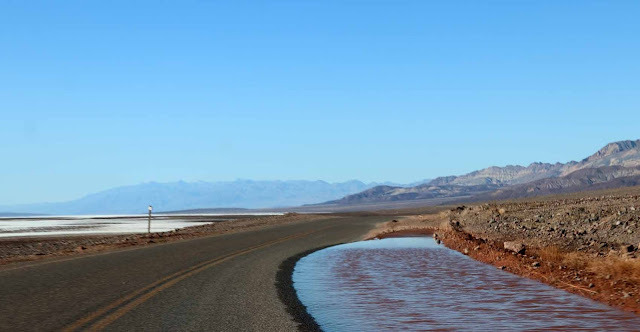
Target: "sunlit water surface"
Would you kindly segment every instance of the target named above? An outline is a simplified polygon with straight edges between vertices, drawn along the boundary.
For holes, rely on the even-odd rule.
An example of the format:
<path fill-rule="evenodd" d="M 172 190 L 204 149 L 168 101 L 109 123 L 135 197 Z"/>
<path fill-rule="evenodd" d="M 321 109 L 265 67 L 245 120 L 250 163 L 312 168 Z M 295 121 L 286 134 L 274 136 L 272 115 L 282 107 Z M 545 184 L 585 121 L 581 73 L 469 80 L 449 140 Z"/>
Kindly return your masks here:
<path fill-rule="evenodd" d="M 640 317 L 608 307 L 585 298 L 527 279 L 519 277 L 473 260 L 459 253 L 436 244 L 433 239 L 425 237 L 410 237 L 359 242 L 332 247 L 315 252 L 301 259 L 296 266 L 293 275 L 294 286 L 300 299 L 324 331 L 443 331 L 456 330 L 479 331 L 640 331 Z"/>

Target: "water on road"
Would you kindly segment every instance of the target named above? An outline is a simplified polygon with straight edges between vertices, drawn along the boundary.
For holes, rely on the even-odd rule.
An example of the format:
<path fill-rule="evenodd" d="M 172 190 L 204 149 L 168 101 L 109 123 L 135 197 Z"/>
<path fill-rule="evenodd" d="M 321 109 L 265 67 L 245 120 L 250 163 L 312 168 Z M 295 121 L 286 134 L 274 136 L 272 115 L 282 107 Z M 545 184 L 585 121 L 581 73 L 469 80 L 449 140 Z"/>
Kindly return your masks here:
<path fill-rule="evenodd" d="M 640 317 L 608 307 L 585 298 L 528 279 L 522 278 L 471 259 L 459 253 L 437 244 L 429 237 L 409 237 L 358 242 L 332 247 L 312 253 L 299 261 L 294 270 L 293 281 L 299 298 L 324 331 L 448 331 L 452 330 L 499 331 L 640 331 Z"/>

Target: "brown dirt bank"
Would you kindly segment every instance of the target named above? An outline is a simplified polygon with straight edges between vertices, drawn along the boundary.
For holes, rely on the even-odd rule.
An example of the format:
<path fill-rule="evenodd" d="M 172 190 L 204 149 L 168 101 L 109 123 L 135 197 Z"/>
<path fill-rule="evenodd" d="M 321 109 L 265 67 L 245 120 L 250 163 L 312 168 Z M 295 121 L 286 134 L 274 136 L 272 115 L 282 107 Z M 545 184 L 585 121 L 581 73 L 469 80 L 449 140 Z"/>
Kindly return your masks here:
<path fill-rule="evenodd" d="M 629 311 L 640 313 L 640 263 L 638 247 L 640 240 L 640 189 L 590 193 L 578 195 L 556 196 L 550 199 L 535 199 L 493 203 L 459 207 L 435 214 L 411 216 L 382 224 L 369 234 L 368 238 L 388 236 L 395 232 L 436 232 L 438 237 L 448 247 L 468 255 L 473 258 L 521 276 L 530 278 Z M 507 241 L 517 246 L 522 245 L 525 249 L 519 253 L 504 248 Z"/>
<path fill-rule="evenodd" d="M 100 252 L 113 249 L 147 245 L 182 240 L 199 237 L 238 232 L 276 225 L 322 218 L 326 219 L 327 215 L 315 215 L 291 213 L 279 216 L 243 217 L 236 219 L 221 221 L 219 216 L 212 217 L 212 223 L 196 226 L 188 227 L 166 232 L 157 232 L 149 234 L 99 235 L 48 237 L 8 238 L 0 240 L 0 266 L 15 262 L 38 260 L 48 258 Z"/>

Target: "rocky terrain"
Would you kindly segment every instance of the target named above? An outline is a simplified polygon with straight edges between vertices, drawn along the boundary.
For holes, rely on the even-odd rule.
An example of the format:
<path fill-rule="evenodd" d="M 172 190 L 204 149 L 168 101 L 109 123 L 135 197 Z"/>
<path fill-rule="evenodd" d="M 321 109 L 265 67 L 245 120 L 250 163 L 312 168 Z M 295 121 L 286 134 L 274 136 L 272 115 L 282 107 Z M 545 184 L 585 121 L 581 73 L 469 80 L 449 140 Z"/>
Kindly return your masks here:
<path fill-rule="evenodd" d="M 565 163 L 533 163 L 526 167 L 520 166 L 490 167 L 459 176 L 440 177 L 421 185 L 410 187 L 379 186 L 324 204 L 340 204 L 344 205 L 380 202 L 412 200 L 429 198 L 468 197 L 468 201 L 474 201 L 536 196 L 548 194 L 621 187 L 637 185 L 640 178 L 632 178 L 640 175 L 640 140 L 632 141 L 628 140 L 608 144 L 597 152 L 579 162 L 573 161 Z"/>
<path fill-rule="evenodd" d="M 449 219 L 464 230 L 482 238 L 504 241 L 524 241 L 531 245 L 542 247 L 553 246 L 566 251 L 580 251 L 599 255 L 620 254 L 627 254 L 635 257 L 640 240 L 640 188 L 635 187 L 624 193 L 611 193 L 600 195 L 594 194 L 579 198 L 566 198 L 484 204 L 473 206 L 460 206 L 449 213 Z"/>

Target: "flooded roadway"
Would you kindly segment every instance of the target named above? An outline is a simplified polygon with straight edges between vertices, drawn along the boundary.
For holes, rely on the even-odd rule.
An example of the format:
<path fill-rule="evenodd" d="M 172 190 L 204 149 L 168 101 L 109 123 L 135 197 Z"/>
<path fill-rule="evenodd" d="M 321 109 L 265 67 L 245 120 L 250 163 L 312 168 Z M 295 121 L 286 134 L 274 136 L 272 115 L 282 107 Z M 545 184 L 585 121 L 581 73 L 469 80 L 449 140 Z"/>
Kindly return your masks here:
<path fill-rule="evenodd" d="M 408 237 L 359 242 L 336 246 L 315 252 L 301 259 L 296 266 L 293 275 L 294 286 L 301 301 L 324 331 L 441 331 L 462 330 L 485 331 L 640 331 L 640 317 L 614 309 L 585 298 L 486 265 L 436 243 L 429 237 Z"/>

